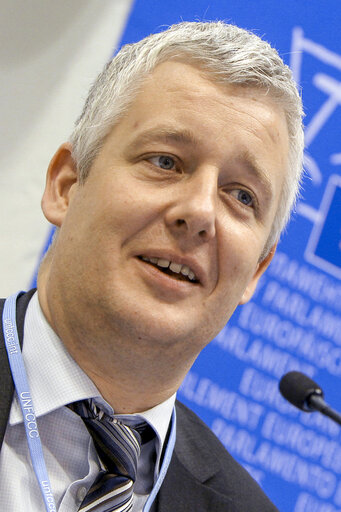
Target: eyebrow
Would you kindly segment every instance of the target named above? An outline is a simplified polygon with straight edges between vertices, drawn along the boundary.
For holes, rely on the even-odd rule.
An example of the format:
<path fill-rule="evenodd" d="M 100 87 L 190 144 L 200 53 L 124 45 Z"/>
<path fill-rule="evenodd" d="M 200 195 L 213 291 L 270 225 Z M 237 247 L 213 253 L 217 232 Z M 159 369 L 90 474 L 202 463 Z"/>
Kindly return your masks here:
<path fill-rule="evenodd" d="M 168 144 L 174 143 L 184 145 L 198 146 L 199 144 L 198 139 L 192 131 L 187 129 L 179 130 L 161 126 L 146 131 L 136 137 L 127 147 L 128 151 L 135 149 L 139 146 L 150 143 L 158 142 L 162 142 Z"/>

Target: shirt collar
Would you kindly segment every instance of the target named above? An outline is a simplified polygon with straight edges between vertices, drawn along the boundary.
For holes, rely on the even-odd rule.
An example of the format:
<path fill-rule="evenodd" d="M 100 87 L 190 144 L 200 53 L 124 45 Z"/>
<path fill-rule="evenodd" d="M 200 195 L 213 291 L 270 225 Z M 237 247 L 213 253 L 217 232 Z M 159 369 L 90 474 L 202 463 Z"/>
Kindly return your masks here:
<path fill-rule="evenodd" d="M 146 411 L 137 414 L 121 415 L 114 415 L 119 419 L 125 420 L 132 423 L 132 427 L 135 422 L 133 417 L 142 418 L 148 423 L 152 426 L 158 437 L 160 442 L 160 446 L 162 447 L 166 437 L 168 430 L 171 417 L 175 401 L 176 393 L 169 398 L 165 401 L 158 405 Z"/>
<path fill-rule="evenodd" d="M 37 293 L 35 293 L 28 306 L 25 318 L 23 357 L 31 392 L 32 401 L 34 405 L 36 417 L 42 416 L 69 403 L 89 398 L 97 398 L 97 402 L 102 402 L 105 408 L 112 412 L 111 407 L 101 396 L 98 390 L 91 380 L 72 358 L 57 335 L 47 321 L 40 307 Z M 162 447 L 167 433 L 176 395 L 175 394 L 163 402 L 147 411 L 137 414 L 144 419 L 155 429 Z M 16 397 L 11 409 L 9 421 L 11 426 L 23 422 L 22 414 Z M 133 417 L 137 415 L 117 415 L 117 417 Z"/>

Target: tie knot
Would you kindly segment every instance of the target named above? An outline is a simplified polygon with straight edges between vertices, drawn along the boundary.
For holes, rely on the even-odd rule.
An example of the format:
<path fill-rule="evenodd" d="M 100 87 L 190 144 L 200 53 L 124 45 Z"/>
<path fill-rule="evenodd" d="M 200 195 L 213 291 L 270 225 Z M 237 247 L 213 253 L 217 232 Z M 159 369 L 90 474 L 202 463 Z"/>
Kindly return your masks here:
<path fill-rule="evenodd" d="M 115 418 L 110 417 L 91 400 L 83 400 L 68 405 L 68 407 L 81 417 L 92 438 L 99 457 L 106 470 L 116 474 L 131 478 L 134 482 L 136 480 L 137 466 L 139 455 L 140 457 L 141 444 L 148 442 L 155 437 L 155 432 L 145 421 L 141 421 L 135 426 L 129 426 L 123 422 Z"/>

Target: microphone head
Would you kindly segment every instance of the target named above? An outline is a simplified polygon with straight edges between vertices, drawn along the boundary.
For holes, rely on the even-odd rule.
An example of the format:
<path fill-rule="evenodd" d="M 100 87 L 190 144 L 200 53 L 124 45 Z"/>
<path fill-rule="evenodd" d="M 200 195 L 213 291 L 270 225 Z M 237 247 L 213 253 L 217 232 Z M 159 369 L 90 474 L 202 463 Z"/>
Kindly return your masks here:
<path fill-rule="evenodd" d="M 309 398 L 313 395 L 319 395 L 322 399 L 324 395 L 322 389 L 310 378 L 302 373 L 295 371 L 291 371 L 284 375 L 280 380 L 279 387 L 280 392 L 284 398 L 296 407 L 307 412 L 312 412 L 313 408 L 309 406 Z"/>

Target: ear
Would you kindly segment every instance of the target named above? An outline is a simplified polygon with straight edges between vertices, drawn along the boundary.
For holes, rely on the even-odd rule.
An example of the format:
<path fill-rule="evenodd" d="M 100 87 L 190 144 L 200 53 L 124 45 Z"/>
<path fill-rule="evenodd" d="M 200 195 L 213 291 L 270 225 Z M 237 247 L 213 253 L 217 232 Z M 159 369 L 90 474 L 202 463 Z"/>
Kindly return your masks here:
<path fill-rule="evenodd" d="M 244 292 L 239 304 L 240 305 L 244 304 L 249 301 L 252 297 L 254 293 L 257 286 L 259 280 L 262 275 L 268 267 L 275 253 L 277 246 L 277 241 L 268 254 L 258 265 L 257 269 L 255 273 Z"/>
<path fill-rule="evenodd" d="M 47 173 L 45 190 L 41 202 L 43 212 L 48 221 L 57 226 L 60 227 L 62 224 L 72 197 L 78 185 L 77 169 L 71 154 L 72 148 L 70 143 L 64 143 L 59 148 L 53 157 L 49 165 Z"/>

